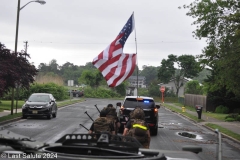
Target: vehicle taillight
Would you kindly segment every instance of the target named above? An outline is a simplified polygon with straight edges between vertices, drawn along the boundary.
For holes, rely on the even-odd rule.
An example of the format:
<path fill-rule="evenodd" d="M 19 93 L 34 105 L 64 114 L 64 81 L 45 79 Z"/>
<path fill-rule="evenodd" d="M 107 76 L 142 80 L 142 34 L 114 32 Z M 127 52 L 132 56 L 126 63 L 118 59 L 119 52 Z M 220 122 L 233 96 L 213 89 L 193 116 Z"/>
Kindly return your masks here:
<path fill-rule="evenodd" d="M 147 124 L 151 127 L 155 126 L 155 124 L 149 123 Z"/>

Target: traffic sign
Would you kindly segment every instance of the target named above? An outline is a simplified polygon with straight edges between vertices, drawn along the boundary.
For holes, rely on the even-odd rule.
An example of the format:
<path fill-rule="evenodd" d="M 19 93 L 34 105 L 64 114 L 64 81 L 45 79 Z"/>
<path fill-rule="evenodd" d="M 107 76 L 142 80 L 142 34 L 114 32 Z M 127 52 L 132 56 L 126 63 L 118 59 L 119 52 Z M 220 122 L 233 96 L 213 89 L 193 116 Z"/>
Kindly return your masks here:
<path fill-rule="evenodd" d="M 160 89 L 161 92 L 164 92 L 165 91 L 165 87 L 163 86 L 161 86 Z"/>

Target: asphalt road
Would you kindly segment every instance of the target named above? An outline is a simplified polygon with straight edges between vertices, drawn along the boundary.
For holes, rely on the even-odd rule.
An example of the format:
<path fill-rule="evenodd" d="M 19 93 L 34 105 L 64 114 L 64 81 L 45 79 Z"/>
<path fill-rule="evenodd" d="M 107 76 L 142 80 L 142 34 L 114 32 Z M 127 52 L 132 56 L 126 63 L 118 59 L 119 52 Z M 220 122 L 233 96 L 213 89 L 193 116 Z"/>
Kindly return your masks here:
<path fill-rule="evenodd" d="M 13 132 L 19 134 L 30 137 L 37 140 L 42 142 L 53 143 L 64 135 L 70 133 L 87 133 L 87 130 L 80 126 L 81 123 L 89 129 L 93 121 L 85 114 L 85 110 L 95 120 L 99 115 L 98 111 L 94 106 L 96 103 L 100 110 L 108 104 L 111 103 L 115 105 L 120 100 L 92 99 L 88 99 L 81 103 L 80 103 L 65 107 L 59 109 L 57 117 L 50 120 L 43 117 L 35 118 L 31 118 L 25 119 L 5 125 L 4 128 Z M 216 159 L 216 155 L 217 139 L 216 134 L 209 130 L 201 126 L 194 123 L 183 117 L 164 108 L 159 108 L 159 128 L 158 135 L 151 137 L 150 149 L 175 150 L 182 150 L 183 145 L 194 145 L 203 147 L 203 152 L 198 154 L 202 159 L 207 160 L 211 160 Z M 239 160 L 240 154 L 240 149 L 224 140 L 222 143 L 222 151 L 223 149 L 222 158 L 224 160 Z M 191 138 L 179 135 L 179 133 L 184 134 L 185 132 L 197 137 Z"/>

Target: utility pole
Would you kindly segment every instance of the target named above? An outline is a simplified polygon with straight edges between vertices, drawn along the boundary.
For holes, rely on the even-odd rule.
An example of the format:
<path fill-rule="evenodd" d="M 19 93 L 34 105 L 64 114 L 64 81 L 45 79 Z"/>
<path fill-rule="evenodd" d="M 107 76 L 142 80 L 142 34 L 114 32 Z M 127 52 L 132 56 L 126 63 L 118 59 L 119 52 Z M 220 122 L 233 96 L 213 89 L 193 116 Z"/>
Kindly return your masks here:
<path fill-rule="evenodd" d="M 25 43 L 25 47 L 24 45 L 25 49 L 25 60 L 26 58 L 27 51 L 28 45 L 28 41 L 23 42 Z"/>

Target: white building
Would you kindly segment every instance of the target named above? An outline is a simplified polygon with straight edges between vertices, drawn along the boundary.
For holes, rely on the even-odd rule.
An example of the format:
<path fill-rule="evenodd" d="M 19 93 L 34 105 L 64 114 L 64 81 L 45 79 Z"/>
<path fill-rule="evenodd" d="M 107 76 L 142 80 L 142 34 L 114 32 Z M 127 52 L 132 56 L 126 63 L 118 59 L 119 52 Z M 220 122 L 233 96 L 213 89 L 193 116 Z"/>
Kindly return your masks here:
<path fill-rule="evenodd" d="M 139 77 L 135 76 L 130 76 L 128 79 L 129 82 L 131 87 L 137 87 L 137 83 L 138 84 L 138 88 L 146 88 L 146 80 L 145 76 L 137 76 Z"/>

